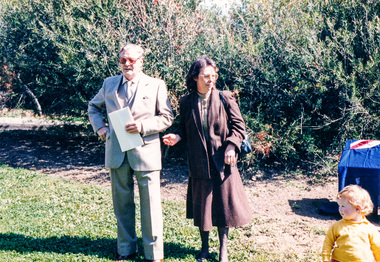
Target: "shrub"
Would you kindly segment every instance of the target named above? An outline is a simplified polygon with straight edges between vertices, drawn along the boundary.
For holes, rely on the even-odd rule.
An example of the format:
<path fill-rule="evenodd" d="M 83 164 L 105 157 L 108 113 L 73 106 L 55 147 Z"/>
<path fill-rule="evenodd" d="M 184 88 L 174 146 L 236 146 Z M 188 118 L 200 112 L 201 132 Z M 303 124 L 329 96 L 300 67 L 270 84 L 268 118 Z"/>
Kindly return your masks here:
<path fill-rule="evenodd" d="M 31 99 L 25 99 L 25 90 L 29 89 L 40 104 L 43 112 L 47 114 L 86 116 L 87 101 L 93 97 L 100 87 L 104 78 L 119 73 L 117 58 L 119 48 L 126 42 L 140 43 L 146 51 L 145 70 L 148 74 L 165 79 L 174 110 L 177 114 L 179 98 L 186 93 L 184 78 L 191 63 L 201 54 L 207 54 L 215 60 L 220 69 L 217 88 L 235 91 L 256 151 L 242 159 L 243 167 L 277 162 L 286 168 L 306 167 L 310 171 L 321 168 L 326 162 L 333 161 L 347 139 L 380 139 L 379 102 L 379 60 L 380 2 L 372 0 L 351 0 L 243 1 L 225 16 L 216 8 L 202 9 L 199 1 L 158 0 L 154 1 L 84 0 L 23 0 L 0 2 L 1 17 L 0 22 L 0 53 L 10 71 L 21 77 L 13 83 L 14 95 L 7 106 L 15 106 L 17 101 L 24 101 L 22 107 L 31 108 Z"/>

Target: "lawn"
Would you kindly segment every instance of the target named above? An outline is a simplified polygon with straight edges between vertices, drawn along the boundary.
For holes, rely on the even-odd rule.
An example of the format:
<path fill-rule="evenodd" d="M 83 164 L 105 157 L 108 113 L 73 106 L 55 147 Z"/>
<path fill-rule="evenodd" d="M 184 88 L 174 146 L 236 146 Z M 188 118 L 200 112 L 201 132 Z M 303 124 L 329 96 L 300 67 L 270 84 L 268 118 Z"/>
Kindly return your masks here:
<path fill-rule="evenodd" d="M 15 169 L 5 165 L 0 165 L 0 261 L 114 261 L 116 254 L 116 221 L 113 213 L 110 189 L 95 185 L 77 182 L 38 173 L 19 168 Z M 200 247 L 200 241 L 197 229 L 192 225 L 192 221 L 185 218 L 185 203 L 163 200 L 165 252 L 165 261 L 195 261 L 195 257 Z M 230 261 L 318 261 L 318 254 L 311 254 L 301 259 L 295 254 L 271 253 L 255 249 L 253 241 L 249 237 L 254 226 L 254 222 L 244 227 L 231 229 L 229 245 Z M 217 261 L 218 255 L 218 240 L 216 230 L 210 233 L 211 257 L 210 261 Z M 139 251 L 137 261 L 143 261 L 139 220 L 139 216 L 137 226 Z"/>

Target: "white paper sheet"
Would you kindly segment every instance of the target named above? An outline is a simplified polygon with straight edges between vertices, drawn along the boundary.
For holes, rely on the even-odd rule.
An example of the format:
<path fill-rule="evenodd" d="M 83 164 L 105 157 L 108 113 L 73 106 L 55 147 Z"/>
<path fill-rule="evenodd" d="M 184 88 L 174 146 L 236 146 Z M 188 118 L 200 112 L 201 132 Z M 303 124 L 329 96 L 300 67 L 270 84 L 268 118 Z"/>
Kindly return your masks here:
<path fill-rule="evenodd" d="M 141 134 L 132 134 L 125 131 L 125 124 L 134 120 L 130 111 L 129 107 L 127 107 L 113 112 L 109 114 L 109 118 L 114 129 L 121 148 L 122 152 L 124 152 L 132 149 L 142 145 L 143 141 L 140 135 Z"/>

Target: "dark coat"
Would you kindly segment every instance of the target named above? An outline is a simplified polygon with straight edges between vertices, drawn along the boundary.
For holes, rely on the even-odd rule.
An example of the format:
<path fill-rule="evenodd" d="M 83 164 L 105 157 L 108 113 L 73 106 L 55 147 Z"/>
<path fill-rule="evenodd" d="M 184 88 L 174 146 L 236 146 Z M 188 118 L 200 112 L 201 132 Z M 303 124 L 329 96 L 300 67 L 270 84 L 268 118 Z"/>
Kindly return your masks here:
<path fill-rule="evenodd" d="M 231 92 L 227 91 L 223 91 L 223 96 L 226 103 L 226 110 L 220 99 L 219 90 L 213 90 L 210 96 L 208 111 L 209 143 L 207 144 L 201 121 L 201 118 L 198 107 L 198 97 L 197 93 L 192 93 L 182 98 L 180 103 L 181 119 L 181 127 L 178 133 L 187 144 L 189 168 L 190 173 L 187 198 L 187 208 L 186 217 L 194 219 L 194 225 L 199 227 L 203 231 L 209 231 L 213 226 L 224 227 L 233 227 L 245 225 L 252 220 L 249 204 L 240 176 L 237 166 L 226 165 L 224 161 L 224 156 L 227 145 L 231 143 L 235 145 L 238 153 L 240 150 L 240 146 L 244 136 L 245 126 L 238 106 Z"/>
<path fill-rule="evenodd" d="M 219 172 L 222 179 L 225 177 L 225 169 L 224 156 L 226 147 L 230 143 L 235 144 L 237 152 L 240 152 L 240 147 L 241 143 L 244 138 L 245 125 L 238 106 L 231 92 L 227 91 L 223 91 L 223 95 L 231 118 L 229 123 L 228 115 L 220 98 L 218 90 L 211 90 L 208 112 L 208 124 L 211 147 L 208 155 L 206 140 L 202 127 L 201 118 L 198 107 L 198 96 L 196 92 L 190 94 L 181 98 L 180 105 L 180 118 L 181 126 L 178 134 L 186 141 L 188 152 L 188 161 L 190 177 L 195 178 L 210 178 L 210 174 L 209 155 L 211 155 L 216 168 Z M 236 165 L 233 169 L 237 170 Z"/>

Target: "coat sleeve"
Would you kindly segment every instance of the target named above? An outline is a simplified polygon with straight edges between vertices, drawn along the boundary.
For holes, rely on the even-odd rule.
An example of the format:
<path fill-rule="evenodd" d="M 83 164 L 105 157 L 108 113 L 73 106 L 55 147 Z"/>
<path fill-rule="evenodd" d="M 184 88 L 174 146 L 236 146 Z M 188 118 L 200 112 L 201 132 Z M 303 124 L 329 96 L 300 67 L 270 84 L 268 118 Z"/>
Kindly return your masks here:
<path fill-rule="evenodd" d="M 186 123 L 185 116 L 185 112 L 188 110 L 190 110 L 185 106 L 189 103 L 185 102 L 188 101 L 188 96 L 183 96 L 185 97 L 181 97 L 180 101 L 179 110 L 180 123 L 178 127 L 173 132 L 181 137 L 181 142 L 185 142 L 187 138 L 186 132 L 185 121 Z"/>
<path fill-rule="evenodd" d="M 232 93 L 228 91 L 223 91 L 222 93 L 226 103 L 226 108 L 227 114 L 229 118 L 229 132 L 226 138 L 226 142 L 234 144 L 239 152 L 240 152 L 241 148 L 240 147 L 245 135 L 245 124 L 243 119 L 238 105 L 235 98 L 234 98 Z"/>

